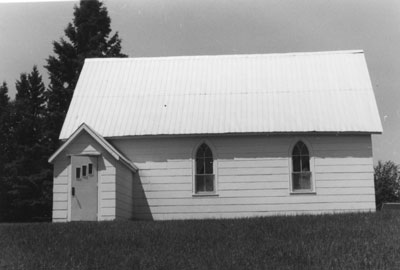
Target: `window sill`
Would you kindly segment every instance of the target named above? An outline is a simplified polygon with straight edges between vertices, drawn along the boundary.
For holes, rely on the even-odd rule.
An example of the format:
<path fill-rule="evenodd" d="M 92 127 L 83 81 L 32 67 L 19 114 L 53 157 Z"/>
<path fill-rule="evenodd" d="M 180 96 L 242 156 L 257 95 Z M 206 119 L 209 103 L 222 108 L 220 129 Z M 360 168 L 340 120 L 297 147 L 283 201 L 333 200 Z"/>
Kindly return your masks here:
<path fill-rule="evenodd" d="M 193 196 L 191 197 L 219 197 L 219 194 L 215 193 L 196 193 L 191 195 Z"/>
<path fill-rule="evenodd" d="M 291 190 L 290 195 L 315 195 L 318 194 L 314 191 L 292 191 Z"/>

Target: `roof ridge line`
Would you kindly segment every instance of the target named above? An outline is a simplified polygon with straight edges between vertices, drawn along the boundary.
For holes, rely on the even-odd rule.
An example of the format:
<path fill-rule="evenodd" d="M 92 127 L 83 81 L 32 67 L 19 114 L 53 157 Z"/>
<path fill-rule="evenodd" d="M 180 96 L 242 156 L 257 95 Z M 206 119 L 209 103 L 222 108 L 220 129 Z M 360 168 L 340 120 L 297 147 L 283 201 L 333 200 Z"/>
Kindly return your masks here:
<path fill-rule="evenodd" d="M 340 54 L 349 54 L 364 53 L 365 50 L 359 49 L 357 50 L 340 50 L 334 51 L 300 52 L 273 53 L 267 53 L 245 54 L 217 54 L 213 55 L 209 54 L 201 55 L 187 55 L 165 56 L 136 57 L 121 58 L 117 57 L 99 58 L 86 58 L 84 62 L 95 62 L 99 61 L 103 62 L 112 61 L 126 61 L 124 62 L 132 61 L 161 60 L 187 59 L 210 58 L 232 58 L 255 57 L 267 57 L 290 56 L 297 56 L 318 55 L 331 54 L 329 55 Z"/>

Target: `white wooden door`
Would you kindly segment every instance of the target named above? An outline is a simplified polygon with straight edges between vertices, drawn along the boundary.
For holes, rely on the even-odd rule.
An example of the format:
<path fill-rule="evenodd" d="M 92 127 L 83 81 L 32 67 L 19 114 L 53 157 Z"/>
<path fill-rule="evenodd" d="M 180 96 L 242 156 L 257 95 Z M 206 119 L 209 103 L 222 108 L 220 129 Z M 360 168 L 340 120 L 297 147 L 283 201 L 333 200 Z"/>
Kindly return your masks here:
<path fill-rule="evenodd" d="M 71 208 L 71 221 L 79 221 L 84 220 L 86 221 L 97 220 L 98 208 L 98 184 L 97 161 L 97 157 L 93 156 L 71 156 L 72 173 Z"/>

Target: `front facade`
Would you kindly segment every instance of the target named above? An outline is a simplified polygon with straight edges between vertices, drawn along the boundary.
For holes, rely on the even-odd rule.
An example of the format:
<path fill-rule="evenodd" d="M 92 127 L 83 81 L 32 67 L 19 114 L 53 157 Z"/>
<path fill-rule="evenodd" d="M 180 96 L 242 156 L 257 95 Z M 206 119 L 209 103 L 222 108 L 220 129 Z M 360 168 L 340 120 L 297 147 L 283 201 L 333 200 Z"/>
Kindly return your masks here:
<path fill-rule="evenodd" d="M 361 80 L 340 82 L 323 87 L 324 81 L 342 79 L 336 62 L 333 74 L 324 75 L 324 80 L 307 79 L 308 70 L 302 78 L 302 84 L 292 82 L 296 89 L 291 93 L 291 81 L 296 75 L 286 75 L 288 81 L 282 82 L 282 74 L 277 72 L 266 82 L 250 73 L 234 83 L 226 83 L 237 70 L 228 70 L 240 56 L 223 56 L 221 62 L 228 62 L 219 77 L 223 77 L 225 85 L 214 81 L 213 75 L 200 75 L 206 82 L 190 75 L 187 83 L 179 83 L 173 68 L 189 59 L 129 60 L 133 74 L 123 74 L 122 82 L 111 74 L 99 85 L 93 85 L 93 73 L 109 72 L 95 60 L 84 67 L 60 137 L 66 143 L 49 159 L 54 165 L 53 221 L 133 219 L 189 219 L 242 217 L 289 214 L 330 213 L 353 211 L 375 211 L 371 134 L 382 132 L 369 77 L 365 83 L 365 73 L 348 67 L 355 54 L 355 68 L 360 64 L 360 52 L 321 53 L 323 59 L 313 63 L 325 69 L 332 58 L 345 56 L 346 70 L 342 73 L 356 74 Z M 169 70 L 160 84 L 129 82 L 129 75 L 147 77 L 153 66 L 162 71 L 163 64 Z M 287 55 L 273 55 L 255 65 L 260 68 L 272 61 L 284 63 L 290 66 Z M 115 111 L 99 110 L 95 107 L 86 108 L 94 100 L 104 108 L 108 105 L 121 106 Z M 195 57 L 192 65 L 184 63 L 185 70 L 193 69 L 197 75 L 199 66 L 208 63 L 195 64 L 203 58 Z M 288 58 L 295 59 L 295 66 L 301 67 L 297 58 L 315 58 L 315 54 L 296 54 Z M 140 107 L 131 112 L 123 104 L 131 98 Z M 245 63 L 257 60 L 260 56 L 246 56 Z M 169 95 L 160 92 L 176 86 L 175 92 Z M 282 100 L 286 100 L 291 107 L 282 108 Z M 312 105 L 304 109 L 296 101 Z M 101 95 L 103 89 L 115 95 Z M 117 71 L 119 59 L 111 68 Z M 90 94 L 93 87 L 99 92 L 95 95 Z M 192 90 L 179 89 L 179 84 Z M 211 57 L 213 66 L 217 60 Z M 370 120 L 365 120 L 364 112 Z"/>

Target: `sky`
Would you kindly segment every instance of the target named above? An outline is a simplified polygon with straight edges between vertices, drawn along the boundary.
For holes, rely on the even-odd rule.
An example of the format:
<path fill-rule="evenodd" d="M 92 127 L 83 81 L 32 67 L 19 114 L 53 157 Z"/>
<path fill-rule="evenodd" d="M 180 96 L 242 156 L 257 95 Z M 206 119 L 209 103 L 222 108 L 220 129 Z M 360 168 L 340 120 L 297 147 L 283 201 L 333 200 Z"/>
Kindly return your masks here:
<path fill-rule="evenodd" d="M 400 46 L 400 0 L 306 0 L 302 1 L 286 0 L 163 0 L 103 0 L 110 15 L 113 32 L 118 31 L 122 41 L 122 52 L 132 57 L 232 54 L 249 54 L 323 51 L 364 49 L 384 131 L 382 135 L 372 135 L 374 162 L 390 160 L 400 164 L 400 58 L 398 53 Z M 46 85 L 49 83 L 47 71 L 43 68 L 49 55 L 52 55 L 52 42 L 64 36 L 64 30 L 73 17 L 73 8 L 79 1 L 52 1 L 29 3 L 18 3 L 0 0 L 0 80 L 8 83 L 11 97 L 15 97 L 15 82 L 22 72 L 31 72 L 33 65 L 37 65 Z"/>

